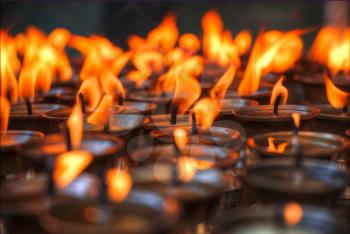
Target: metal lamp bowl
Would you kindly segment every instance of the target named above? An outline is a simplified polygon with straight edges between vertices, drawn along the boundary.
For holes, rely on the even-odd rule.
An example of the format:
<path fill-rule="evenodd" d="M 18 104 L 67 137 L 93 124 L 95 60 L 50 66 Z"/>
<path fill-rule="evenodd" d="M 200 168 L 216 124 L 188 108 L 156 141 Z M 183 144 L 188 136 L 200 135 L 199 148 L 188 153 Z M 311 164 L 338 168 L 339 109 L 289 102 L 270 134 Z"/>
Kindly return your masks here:
<path fill-rule="evenodd" d="M 298 133 L 298 137 L 300 149 L 300 153 L 306 158 L 325 159 L 335 159 L 339 158 L 344 155 L 346 156 L 350 149 L 350 141 L 343 137 L 334 134 L 317 132 L 301 131 Z M 256 135 L 248 139 L 247 143 L 250 148 L 254 150 L 259 154 L 264 157 L 268 157 L 289 158 L 294 156 L 294 151 L 292 147 L 292 142 L 293 132 L 272 132 L 270 133 Z M 268 145 L 268 138 L 273 138 L 276 144 L 288 143 L 287 147 L 286 147 L 284 152 L 278 152 L 269 150 Z"/>

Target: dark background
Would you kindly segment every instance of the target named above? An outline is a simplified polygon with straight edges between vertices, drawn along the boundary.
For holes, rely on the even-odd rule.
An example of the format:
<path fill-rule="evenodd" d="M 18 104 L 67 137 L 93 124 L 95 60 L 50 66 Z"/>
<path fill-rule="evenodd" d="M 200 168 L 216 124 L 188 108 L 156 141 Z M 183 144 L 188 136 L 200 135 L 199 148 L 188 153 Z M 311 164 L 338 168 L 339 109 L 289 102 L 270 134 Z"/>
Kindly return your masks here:
<path fill-rule="evenodd" d="M 226 27 L 234 34 L 243 29 L 250 29 L 255 35 L 261 27 L 268 29 L 289 29 L 319 26 L 323 24 L 325 1 L 200 1 L 195 1 L 1 1 L 1 28 L 9 30 L 13 34 L 24 30 L 29 25 L 34 25 L 48 33 L 56 27 L 65 27 L 74 33 L 83 35 L 98 34 L 106 36 L 118 45 L 125 47 L 125 40 L 128 35 L 135 33 L 144 35 L 159 23 L 167 11 L 174 11 L 178 15 L 177 22 L 180 32 L 193 32 L 200 36 L 201 32 L 200 22 L 203 15 L 208 9 L 217 9 L 221 14 Z M 304 36 L 307 45 L 316 33 L 312 33 Z"/>

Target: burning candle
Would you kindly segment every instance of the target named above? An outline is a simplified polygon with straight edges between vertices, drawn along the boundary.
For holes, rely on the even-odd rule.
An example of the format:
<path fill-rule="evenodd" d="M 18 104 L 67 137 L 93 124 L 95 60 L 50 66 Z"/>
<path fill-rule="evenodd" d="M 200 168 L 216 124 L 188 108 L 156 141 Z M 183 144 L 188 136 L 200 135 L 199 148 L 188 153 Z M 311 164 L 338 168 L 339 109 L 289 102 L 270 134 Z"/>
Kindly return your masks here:
<path fill-rule="evenodd" d="M 320 112 L 318 108 L 302 106 L 300 105 L 279 105 L 282 103 L 283 104 L 287 103 L 288 91 L 282 84 L 282 79 L 275 84 L 270 100 L 270 105 L 261 105 L 241 108 L 241 109 L 237 111 L 233 111 L 234 117 L 244 125 L 249 136 L 252 136 L 262 132 L 264 133 L 274 131 L 289 130 L 290 126 L 288 123 L 291 119 L 292 113 L 298 113 L 303 123 L 304 128 L 311 125 L 313 119 L 318 116 Z M 262 127 L 261 123 L 265 123 Z"/>

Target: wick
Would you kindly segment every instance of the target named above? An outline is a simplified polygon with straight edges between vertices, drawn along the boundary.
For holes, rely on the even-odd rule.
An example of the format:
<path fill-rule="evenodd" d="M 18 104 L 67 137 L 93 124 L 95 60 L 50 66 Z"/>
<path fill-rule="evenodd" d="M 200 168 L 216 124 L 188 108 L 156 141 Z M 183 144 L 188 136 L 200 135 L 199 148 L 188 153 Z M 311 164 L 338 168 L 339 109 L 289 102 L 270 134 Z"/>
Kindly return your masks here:
<path fill-rule="evenodd" d="M 65 135 L 66 147 L 67 151 L 68 151 L 72 150 L 72 146 L 71 141 L 70 131 L 68 125 L 65 125 L 65 130 L 64 128 Z"/>
<path fill-rule="evenodd" d="M 343 113 L 347 113 L 348 111 L 348 105 L 346 104 L 342 109 Z"/>
<path fill-rule="evenodd" d="M 32 115 L 33 114 L 32 111 L 32 105 L 29 99 L 26 99 L 25 102 L 27 113 L 28 115 Z"/>
<path fill-rule="evenodd" d="M 176 125 L 177 118 L 178 106 L 178 105 L 173 103 L 171 107 L 171 117 L 170 124 L 175 125 Z"/>
<path fill-rule="evenodd" d="M 109 121 L 105 121 L 103 128 L 103 130 L 105 133 L 109 133 L 111 129 L 110 128 Z"/>
<path fill-rule="evenodd" d="M 85 104 L 84 95 L 81 93 L 80 92 L 78 96 L 81 104 L 82 111 L 85 115 L 86 111 L 86 107 Z"/>
<path fill-rule="evenodd" d="M 50 196 L 54 196 L 55 194 L 55 184 L 53 175 L 54 167 L 54 157 L 48 157 L 48 159 L 46 161 L 46 167 L 48 175 L 47 188 L 47 194 Z"/>
<path fill-rule="evenodd" d="M 278 95 L 274 103 L 274 107 L 273 112 L 274 115 L 278 115 L 278 107 L 282 99 L 282 96 L 280 95 Z"/>
<path fill-rule="evenodd" d="M 191 116 L 192 118 L 192 134 L 197 134 L 198 132 L 197 124 L 196 120 L 196 116 L 195 112 L 192 112 Z"/>
<path fill-rule="evenodd" d="M 121 96 L 119 96 L 118 99 L 118 105 L 122 106 L 124 102 L 124 98 Z"/>

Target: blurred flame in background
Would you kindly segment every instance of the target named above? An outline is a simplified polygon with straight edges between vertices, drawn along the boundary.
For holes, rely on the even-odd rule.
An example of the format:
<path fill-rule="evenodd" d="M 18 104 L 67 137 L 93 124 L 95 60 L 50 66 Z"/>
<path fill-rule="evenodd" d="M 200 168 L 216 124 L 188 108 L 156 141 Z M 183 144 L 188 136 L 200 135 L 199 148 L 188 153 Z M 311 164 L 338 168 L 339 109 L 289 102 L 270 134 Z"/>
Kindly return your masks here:
<path fill-rule="evenodd" d="M 74 106 L 70 115 L 68 119 L 67 120 L 67 126 L 69 131 L 71 143 L 73 148 L 77 148 L 79 147 L 82 140 L 83 134 L 83 115 L 81 105 L 79 101 L 74 105 Z"/>
<path fill-rule="evenodd" d="M 324 75 L 326 91 L 327 98 L 329 102 L 333 107 L 338 108 L 342 108 L 349 104 L 350 98 L 350 94 L 337 88 L 329 78 L 327 75 Z"/>
<path fill-rule="evenodd" d="M 108 195 L 111 200 L 115 202 L 121 202 L 126 199 L 128 195 L 131 190 L 132 186 L 133 183 L 132 178 L 128 172 L 127 168 L 123 159 L 120 158 L 117 163 L 117 164 L 116 168 L 109 169 L 106 174 L 107 189 Z"/>
<path fill-rule="evenodd" d="M 210 128 L 210 127 L 213 123 L 215 119 L 218 115 L 220 111 L 220 105 L 218 100 L 217 99 L 207 98 L 203 98 L 196 102 L 192 110 L 195 113 L 196 117 L 197 124 L 203 128 L 204 130 Z"/>
<path fill-rule="evenodd" d="M 303 217 L 303 209 L 301 205 L 297 203 L 293 202 L 286 204 L 284 208 L 283 213 L 285 223 L 289 226 L 294 226 L 298 224 L 299 224 Z"/>
<path fill-rule="evenodd" d="M 86 151 L 80 150 L 76 150 L 74 151 L 70 151 L 63 153 L 59 155 L 56 160 L 53 174 L 54 180 L 56 184 L 59 188 L 63 188 L 70 184 L 75 178 L 79 176 L 84 169 L 92 162 L 93 158 L 92 154 Z"/>
<path fill-rule="evenodd" d="M 10 111 L 10 104 L 6 98 L 1 96 L 0 99 L 0 131 L 2 132 L 6 132 L 8 128 L 9 117 Z"/>
<path fill-rule="evenodd" d="M 342 71 L 349 74 L 350 68 L 350 27 L 344 28 L 339 27 L 335 26 L 324 26 L 318 33 L 308 53 L 308 57 L 310 61 L 313 61 L 323 65 L 327 66 L 332 73 L 334 75 Z"/>

